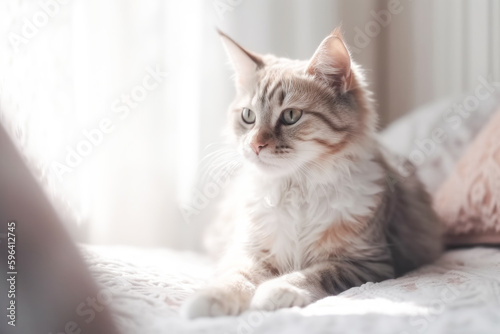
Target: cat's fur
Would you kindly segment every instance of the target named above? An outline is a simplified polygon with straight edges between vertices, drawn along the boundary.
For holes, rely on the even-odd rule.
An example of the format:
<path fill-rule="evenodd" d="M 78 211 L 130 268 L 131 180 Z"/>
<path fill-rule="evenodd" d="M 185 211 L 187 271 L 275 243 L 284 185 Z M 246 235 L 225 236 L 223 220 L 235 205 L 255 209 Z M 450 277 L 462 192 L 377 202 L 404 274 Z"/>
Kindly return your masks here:
<path fill-rule="evenodd" d="M 234 226 L 229 246 L 221 264 L 220 274 L 215 282 L 192 297 L 182 308 L 187 317 L 235 315 L 249 308 L 269 310 L 294 306 L 304 306 L 319 299 L 368 282 L 376 282 L 395 277 L 436 259 L 441 251 L 439 221 L 431 207 L 430 198 L 418 180 L 411 176 L 402 179 L 390 166 L 390 157 L 380 145 L 376 136 L 377 117 L 359 67 L 352 61 L 338 29 L 324 40 L 310 61 L 297 61 L 252 53 L 242 48 L 225 35 L 220 34 L 236 71 L 237 95 L 229 110 L 229 123 L 240 151 L 247 161 L 238 175 L 237 186 L 230 196 L 232 202 L 230 220 L 224 223 Z M 282 111 L 291 108 L 303 111 L 302 117 L 294 125 L 284 125 L 280 118 Z M 255 123 L 247 124 L 242 119 L 242 108 L 250 108 L 256 115 Z"/>

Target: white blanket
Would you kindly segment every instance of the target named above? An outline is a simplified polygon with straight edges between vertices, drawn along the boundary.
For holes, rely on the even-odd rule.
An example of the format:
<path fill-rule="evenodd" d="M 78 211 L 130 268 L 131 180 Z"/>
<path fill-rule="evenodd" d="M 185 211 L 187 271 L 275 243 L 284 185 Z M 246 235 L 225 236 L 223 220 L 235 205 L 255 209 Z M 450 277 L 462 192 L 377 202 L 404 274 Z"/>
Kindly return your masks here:
<path fill-rule="evenodd" d="M 205 258 L 194 253 L 178 252 L 162 249 L 149 250 L 119 247 L 84 246 L 83 253 L 93 275 L 103 291 L 112 296 L 112 302 L 108 304 L 115 316 L 116 322 L 124 334 L 175 333 L 212 333 L 216 334 L 285 333 L 364 333 L 402 334 L 421 333 L 500 333 L 500 249 L 477 248 L 446 252 L 437 263 L 422 268 L 403 277 L 378 283 L 368 283 L 335 296 L 326 298 L 304 308 L 285 309 L 275 312 L 247 312 L 238 317 L 208 318 L 193 320 L 182 319 L 178 314 L 178 309 L 183 300 L 210 278 L 213 265 Z"/>

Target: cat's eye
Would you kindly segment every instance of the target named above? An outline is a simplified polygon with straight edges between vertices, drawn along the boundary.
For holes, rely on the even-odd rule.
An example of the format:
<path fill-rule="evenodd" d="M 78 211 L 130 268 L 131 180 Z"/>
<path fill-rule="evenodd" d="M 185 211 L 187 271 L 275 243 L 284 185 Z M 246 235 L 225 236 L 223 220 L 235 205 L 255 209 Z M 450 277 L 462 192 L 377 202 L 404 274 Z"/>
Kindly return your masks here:
<path fill-rule="evenodd" d="M 303 112 L 301 111 L 303 110 L 295 109 L 287 109 L 282 112 L 281 116 L 281 120 L 283 124 L 287 125 L 291 125 L 296 123 L 301 117 Z"/>
<path fill-rule="evenodd" d="M 242 118 L 244 122 L 248 124 L 252 124 L 255 122 L 256 118 L 256 116 L 254 112 L 248 108 L 243 108 L 242 113 Z"/>

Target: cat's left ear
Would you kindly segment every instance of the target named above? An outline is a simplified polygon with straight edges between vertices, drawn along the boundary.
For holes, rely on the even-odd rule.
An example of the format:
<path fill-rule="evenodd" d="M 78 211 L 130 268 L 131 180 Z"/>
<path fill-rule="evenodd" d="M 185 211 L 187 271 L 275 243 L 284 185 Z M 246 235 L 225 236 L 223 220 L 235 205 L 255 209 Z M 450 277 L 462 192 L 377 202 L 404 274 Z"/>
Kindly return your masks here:
<path fill-rule="evenodd" d="M 218 31 L 225 49 L 229 57 L 236 74 L 236 82 L 237 86 L 245 86 L 251 84 L 255 77 L 256 70 L 264 66 L 263 61 L 260 56 L 243 48 L 228 36 L 219 30 Z"/>
<path fill-rule="evenodd" d="M 316 51 L 309 63 L 306 72 L 322 80 L 326 81 L 329 85 L 337 87 L 342 94 L 352 89 L 353 77 L 351 69 L 351 58 L 348 50 L 343 40 L 340 28 L 336 28 L 329 36 L 324 39 Z"/>

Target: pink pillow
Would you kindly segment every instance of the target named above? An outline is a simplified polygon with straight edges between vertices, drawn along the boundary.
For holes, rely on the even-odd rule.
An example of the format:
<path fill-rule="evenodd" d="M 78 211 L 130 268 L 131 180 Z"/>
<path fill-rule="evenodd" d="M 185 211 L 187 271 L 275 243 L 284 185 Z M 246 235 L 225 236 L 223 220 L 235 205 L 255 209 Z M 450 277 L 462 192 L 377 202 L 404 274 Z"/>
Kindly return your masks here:
<path fill-rule="evenodd" d="M 434 206 L 446 226 L 446 240 L 448 244 L 479 244 L 500 243 L 500 109 L 493 116 L 487 125 L 483 128 L 474 141 L 467 149 L 452 173 L 436 192 Z"/>

